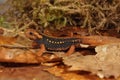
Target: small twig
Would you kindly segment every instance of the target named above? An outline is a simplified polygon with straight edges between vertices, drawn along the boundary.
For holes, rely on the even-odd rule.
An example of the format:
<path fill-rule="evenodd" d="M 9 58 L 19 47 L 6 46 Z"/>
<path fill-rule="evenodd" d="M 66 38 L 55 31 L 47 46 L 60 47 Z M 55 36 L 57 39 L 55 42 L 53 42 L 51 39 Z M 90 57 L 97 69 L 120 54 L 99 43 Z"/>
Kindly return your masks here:
<path fill-rule="evenodd" d="M 36 49 L 34 47 L 24 46 L 19 46 L 7 45 L 0 45 L 0 47 L 2 47 L 12 49 Z"/>
<path fill-rule="evenodd" d="M 89 14 L 86 10 L 86 15 L 85 19 L 83 23 L 83 27 L 82 28 L 86 27 L 89 17 Z"/>
<path fill-rule="evenodd" d="M 21 31 L 29 27 L 29 26 L 35 24 L 33 25 L 37 25 L 32 19 L 32 21 L 25 25 L 21 28 L 18 30 Z"/>

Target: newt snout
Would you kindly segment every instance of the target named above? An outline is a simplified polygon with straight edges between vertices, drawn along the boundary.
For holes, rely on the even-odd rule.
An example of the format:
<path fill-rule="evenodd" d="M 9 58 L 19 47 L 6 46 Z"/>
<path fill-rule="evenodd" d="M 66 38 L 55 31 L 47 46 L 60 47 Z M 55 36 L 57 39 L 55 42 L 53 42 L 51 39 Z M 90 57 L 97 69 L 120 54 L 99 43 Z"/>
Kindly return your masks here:
<path fill-rule="evenodd" d="M 32 40 L 39 39 L 37 38 L 41 39 L 43 37 L 41 35 L 34 30 L 33 29 L 29 29 L 26 31 L 25 32 L 26 37 L 27 37 Z"/>

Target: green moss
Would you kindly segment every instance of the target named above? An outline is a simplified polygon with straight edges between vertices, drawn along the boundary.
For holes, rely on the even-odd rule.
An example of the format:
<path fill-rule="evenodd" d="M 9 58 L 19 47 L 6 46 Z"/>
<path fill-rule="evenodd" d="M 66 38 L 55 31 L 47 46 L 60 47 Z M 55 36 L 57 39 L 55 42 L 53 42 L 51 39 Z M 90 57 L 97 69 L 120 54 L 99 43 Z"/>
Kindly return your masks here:
<path fill-rule="evenodd" d="M 120 1 L 118 0 L 103 0 L 105 1 L 97 0 L 13 0 L 9 1 L 9 3 L 12 7 L 11 9 L 10 7 L 9 13 L 11 16 L 11 18 L 13 18 L 18 21 L 18 25 L 21 26 L 22 24 L 22 26 L 26 25 L 32 21 L 36 24 L 38 25 L 36 26 L 34 27 L 36 28 L 42 28 L 51 27 L 55 29 L 60 29 L 61 27 L 70 26 L 76 26 L 84 28 L 87 28 L 90 32 L 94 30 L 105 29 L 114 28 L 118 28 L 120 25 Z"/>

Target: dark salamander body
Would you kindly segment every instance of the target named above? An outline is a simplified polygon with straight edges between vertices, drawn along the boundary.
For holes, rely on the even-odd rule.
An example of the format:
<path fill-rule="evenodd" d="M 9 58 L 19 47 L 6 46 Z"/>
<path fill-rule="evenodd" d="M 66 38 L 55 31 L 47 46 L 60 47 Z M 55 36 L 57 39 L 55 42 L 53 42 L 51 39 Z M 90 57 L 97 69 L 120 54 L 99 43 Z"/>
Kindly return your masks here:
<path fill-rule="evenodd" d="M 39 34 L 43 36 L 42 37 L 40 40 L 39 38 L 34 41 L 38 44 L 44 44 L 47 50 L 51 50 L 58 51 L 66 50 L 70 48 L 70 46 L 75 45 L 77 45 L 82 41 L 78 38 L 65 38 L 61 37 L 63 38 L 51 37 L 44 34 Z"/>

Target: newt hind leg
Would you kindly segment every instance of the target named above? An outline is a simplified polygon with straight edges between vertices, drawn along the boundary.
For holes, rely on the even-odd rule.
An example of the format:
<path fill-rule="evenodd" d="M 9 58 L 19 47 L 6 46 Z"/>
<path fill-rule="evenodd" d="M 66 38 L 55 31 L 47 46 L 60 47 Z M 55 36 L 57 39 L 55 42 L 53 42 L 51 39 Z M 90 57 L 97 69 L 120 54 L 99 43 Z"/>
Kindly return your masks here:
<path fill-rule="evenodd" d="M 69 49 L 66 53 L 65 55 L 68 56 L 72 54 L 72 52 L 73 54 L 75 50 L 75 46 L 73 45 L 71 45 Z"/>

